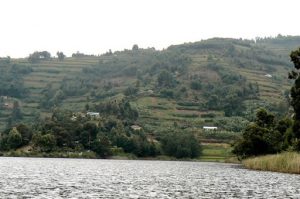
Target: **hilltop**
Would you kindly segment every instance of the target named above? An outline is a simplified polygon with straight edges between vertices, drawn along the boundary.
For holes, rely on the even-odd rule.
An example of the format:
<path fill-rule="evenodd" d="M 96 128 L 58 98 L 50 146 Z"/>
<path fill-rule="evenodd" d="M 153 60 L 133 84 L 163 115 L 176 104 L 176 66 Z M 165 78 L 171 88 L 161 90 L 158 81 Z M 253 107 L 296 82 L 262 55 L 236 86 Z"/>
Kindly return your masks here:
<path fill-rule="evenodd" d="M 53 57 L 41 57 L 34 61 L 27 58 L 20 59 L 0 58 L 0 89 L 1 101 L 0 126 L 2 130 L 16 123 L 30 123 L 50 116 L 53 109 L 58 108 L 70 110 L 74 112 L 95 111 L 95 105 L 102 102 L 129 100 L 130 104 L 138 111 L 139 116 L 135 123 L 141 126 L 155 136 L 169 128 L 182 129 L 193 132 L 202 132 L 202 126 L 217 126 L 222 132 L 225 139 L 231 139 L 235 132 L 239 132 L 247 123 L 253 119 L 255 111 L 258 107 L 265 107 L 281 114 L 286 110 L 288 92 L 292 84 L 287 78 L 288 71 L 292 69 L 288 54 L 300 44 L 300 37 L 279 36 L 275 38 L 259 38 L 255 41 L 238 39 L 216 38 L 197 42 L 171 46 L 164 50 L 159 51 L 153 48 L 141 49 L 136 45 L 130 50 L 112 52 L 110 51 L 100 56 L 86 55 L 82 53 L 74 53 L 72 57 L 61 59 Z M 211 139 L 216 137 L 213 132 L 202 137 Z"/>

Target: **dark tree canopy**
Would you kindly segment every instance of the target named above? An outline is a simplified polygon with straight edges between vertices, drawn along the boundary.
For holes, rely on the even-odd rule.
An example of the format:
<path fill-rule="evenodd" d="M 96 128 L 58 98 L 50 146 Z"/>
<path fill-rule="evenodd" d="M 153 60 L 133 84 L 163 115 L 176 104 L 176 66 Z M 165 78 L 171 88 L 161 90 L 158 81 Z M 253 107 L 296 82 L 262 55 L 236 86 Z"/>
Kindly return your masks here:
<path fill-rule="evenodd" d="M 273 114 L 269 113 L 264 109 L 261 109 L 257 112 L 255 122 L 248 125 L 244 131 L 240 140 L 236 142 L 233 152 L 240 158 L 245 158 L 250 156 L 254 156 L 268 154 L 276 153 L 286 149 L 290 146 L 292 141 L 288 130 L 291 125 L 291 121 L 288 119 L 283 119 L 277 122 L 276 122 Z"/>
<path fill-rule="evenodd" d="M 299 139 L 300 137 L 300 71 L 299 73 L 300 65 L 300 47 L 298 50 L 294 51 L 291 52 L 290 57 L 292 62 L 293 62 L 295 68 L 296 69 L 289 73 L 289 78 L 295 80 L 294 84 L 291 89 L 291 105 L 294 109 L 295 114 L 294 116 L 295 122 L 294 120 L 293 130 L 296 137 L 297 138 Z M 298 142 L 297 147 L 298 151 L 300 148 L 300 142 Z"/>
<path fill-rule="evenodd" d="M 133 51 L 137 51 L 139 48 L 137 44 L 134 44 L 132 48 Z"/>
<path fill-rule="evenodd" d="M 291 60 L 294 64 L 295 67 L 298 71 L 300 68 L 300 47 L 298 50 L 294 51 L 291 52 L 290 56 Z"/>
<path fill-rule="evenodd" d="M 29 55 L 28 60 L 29 62 L 34 63 L 39 62 L 41 60 L 49 60 L 51 59 L 51 55 L 50 52 L 46 51 L 40 51 L 42 52 L 36 51 L 35 52 Z"/>
<path fill-rule="evenodd" d="M 158 86 L 162 87 L 166 87 L 171 88 L 169 87 L 174 87 L 176 83 L 175 79 L 171 73 L 165 70 L 163 70 L 158 76 L 157 80 L 158 84 Z"/>
<path fill-rule="evenodd" d="M 63 61 L 66 56 L 65 56 L 63 52 L 59 52 L 59 51 L 56 53 L 59 61 Z"/>
<path fill-rule="evenodd" d="M 174 132 L 170 133 L 167 133 L 163 138 L 161 144 L 162 142 L 162 147 L 165 153 L 170 156 L 173 156 L 177 158 L 193 158 L 198 157 L 201 153 L 201 146 L 195 135 L 185 132 Z"/>

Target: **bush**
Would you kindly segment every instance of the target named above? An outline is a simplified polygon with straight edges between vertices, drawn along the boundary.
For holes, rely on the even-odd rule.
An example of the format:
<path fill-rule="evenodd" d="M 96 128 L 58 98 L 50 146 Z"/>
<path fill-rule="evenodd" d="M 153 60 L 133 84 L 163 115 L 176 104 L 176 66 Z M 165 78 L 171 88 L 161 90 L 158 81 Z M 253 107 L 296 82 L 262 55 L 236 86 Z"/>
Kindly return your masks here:
<path fill-rule="evenodd" d="M 132 96 L 137 94 L 138 90 L 138 88 L 130 86 L 129 87 L 125 89 L 124 94 L 124 95 L 128 96 Z"/>
<path fill-rule="evenodd" d="M 21 146 L 22 142 L 22 137 L 21 135 L 16 128 L 13 128 L 9 133 L 8 135 L 7 142 L 10 149 L 15 149 Z"/>
<path fill-rule="evenodd" d="M 178 158 L 194 158 L 198 157 L 201 153 L 201 146 L 199 142 L 193 134 L 184 132 L 180 133 L 178 132 L 175 132 L 171 133 L 167 133 L 163 138 L 161 142 L 162 146 L 162 148 L 165 154 L 171 156 Z"/>
<path fill-rule="evenodd" d="M 109 139 L 105 136 L 98 136 L 97 139 L 96 138 L 92 144 L 92 150 L 98 155 L 103 158 L 108 156 L 112 155 L 112 153 L 110 149 L 111 146 L 110 143 Z"/>
<path fill-rule="evenodd" d="M 164 89 L 160 92 L 160 96 L 166 98 L 174 98 L 174 94 L 173 90 L 168 89 Z"/>
<path fill-rule="evenodd" d="M 39 147 L 40 151 L 45 152 L 50 152 L 55 148 L 56 144 L 56 140 L 54 136 L 55 135 L 49 134 L 41 135 L 40 133 L 36 133 L 33 138 L 34 144 L 36 147 Z"/>
<path fill-rule="evenodd" d="M 243 133 L 242 138 L 236 142 L 233 152 L 241 158 L 244 158 L 252 156 L 262 155 L 276 153 L 286 149 L 291 143 L 289 143 L 291 139 L 289 133 L 288 129 L 290 129 L 291 122 L 287 120 L 282 120 L 276 123 L 274 116 L 275 115 L 268 113 L 265 109 L 261 109 L 257 112 L 255 122 L 248 125 Z"/>
<path fill-rule="evenodd" d="M 201 81 L 197 80 L 195 80 L 191 82 L 190 87 L 191 89 L 196 90 L 201 90 L 202 89 L 202 85 Z"/>

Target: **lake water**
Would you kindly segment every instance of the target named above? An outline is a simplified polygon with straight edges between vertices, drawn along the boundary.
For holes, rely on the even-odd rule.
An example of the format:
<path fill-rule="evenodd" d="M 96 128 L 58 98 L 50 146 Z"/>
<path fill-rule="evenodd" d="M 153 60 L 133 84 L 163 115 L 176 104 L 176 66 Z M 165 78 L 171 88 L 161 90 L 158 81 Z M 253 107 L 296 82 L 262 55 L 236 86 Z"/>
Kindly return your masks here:
<path fill-rule="evenodd" d="M 300 198 L 300 175 L 284 174 L 269 172 L 262 172 L 246 170 L 237 165 L 232 164 L 189 162 L 161 161 L 99 160 L 71 159 L 24 158 L 6 158 L 2 157 L 0 160 L 0 198 L 81 198 Z"/>

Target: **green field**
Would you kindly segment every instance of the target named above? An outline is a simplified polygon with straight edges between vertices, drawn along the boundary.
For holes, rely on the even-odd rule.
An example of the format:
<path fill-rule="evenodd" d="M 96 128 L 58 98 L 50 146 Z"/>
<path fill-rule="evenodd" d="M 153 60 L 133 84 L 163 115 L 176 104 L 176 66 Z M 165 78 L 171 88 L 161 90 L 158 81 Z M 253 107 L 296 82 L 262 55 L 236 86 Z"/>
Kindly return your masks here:
<path fill-rule="evenodd" d="M 230 145 L 226 144 L 214 143 L 216 144 L 210 143 L 203 143 L 202 146 L 202 154 L 199 160 L 204 161 L 223 162 L 224 162 L 233 157 L 235 156 L 231 153 L 231 149 Z"/>

